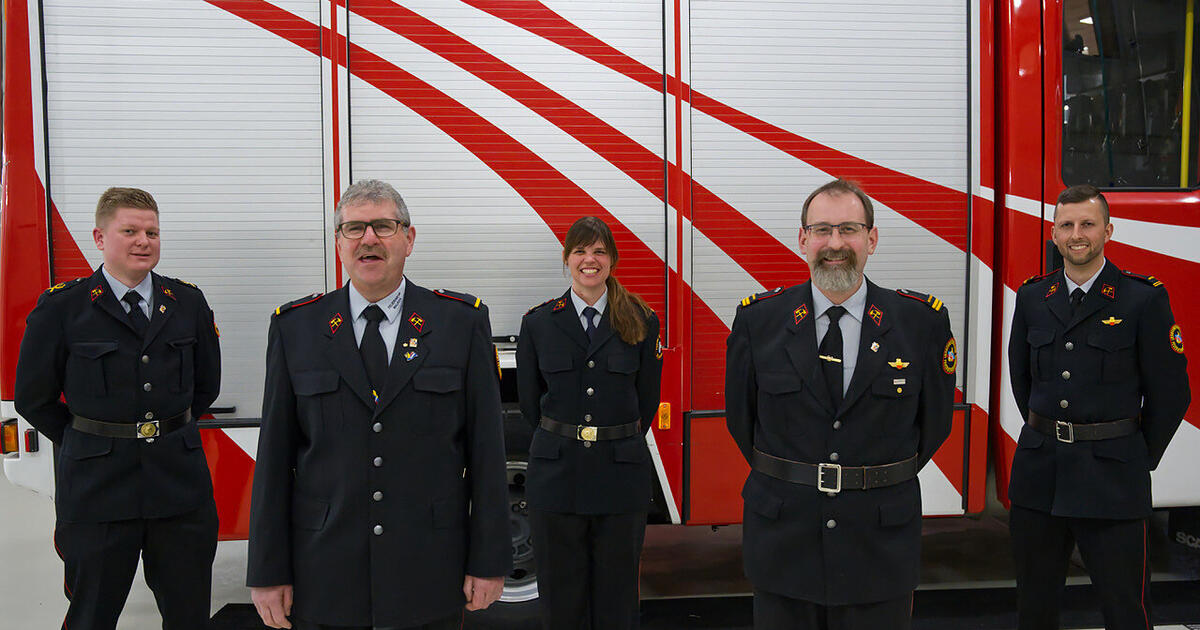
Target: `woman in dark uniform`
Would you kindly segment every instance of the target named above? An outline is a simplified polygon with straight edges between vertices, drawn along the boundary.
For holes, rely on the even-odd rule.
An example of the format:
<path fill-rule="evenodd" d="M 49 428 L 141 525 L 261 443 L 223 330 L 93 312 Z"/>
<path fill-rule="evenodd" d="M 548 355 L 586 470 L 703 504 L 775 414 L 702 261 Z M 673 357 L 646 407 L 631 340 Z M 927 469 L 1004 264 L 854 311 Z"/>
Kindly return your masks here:
<path fill-rule="evenodd" d="M 598 630 L 638 628 L 638 571 L 654 471 L 645 438 L 659 402 L 662 365 L 658 318 L 643 299 L 625 289 L 613 274 L 619 258 L 612 232 L 602 220 L 584 216 L 567 231 L 562 258 L 573 279 L 570 290 L 530 310 L 523 318 L 517 350 L 518 386 L 522 413 L 534 426 L 525 494 L 529 503 L 544 628 L 554 630 L 589 628 Z"/>

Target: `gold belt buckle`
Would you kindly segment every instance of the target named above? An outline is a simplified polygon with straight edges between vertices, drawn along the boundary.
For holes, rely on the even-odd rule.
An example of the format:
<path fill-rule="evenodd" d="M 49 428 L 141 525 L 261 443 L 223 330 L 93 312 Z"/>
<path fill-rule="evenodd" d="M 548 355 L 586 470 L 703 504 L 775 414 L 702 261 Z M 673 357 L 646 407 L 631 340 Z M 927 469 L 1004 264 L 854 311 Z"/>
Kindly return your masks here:
<path fill-rule="evenodd" d="M 160 429 L 158 419 L 153 421 L 141 422 L 137 423 L 137 433 L 139 438 L 151 441 L 160 435 Z"/>
<path fill-rule="evenodd" d="M 593 442 L 597 441 L 597 427 L 593 426 L 579 426 L 577 434 L 577 438 L 582 441 L 589 442 Z"/>

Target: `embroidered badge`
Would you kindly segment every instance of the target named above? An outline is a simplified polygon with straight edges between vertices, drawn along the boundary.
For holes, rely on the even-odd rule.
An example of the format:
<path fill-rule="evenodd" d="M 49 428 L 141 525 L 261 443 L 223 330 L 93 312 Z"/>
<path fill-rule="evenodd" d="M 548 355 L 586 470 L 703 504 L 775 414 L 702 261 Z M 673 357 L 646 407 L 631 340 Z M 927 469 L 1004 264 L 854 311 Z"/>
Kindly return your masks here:
<path fill-rule="evenodd" d="M 1106 319 L 1101 321 L 1102 324 L 1109 326 L 1114 326 L 1119 324 L 1124 321 L 1111 316 Z"/>
<path fill-rule="evenodd" d="M 952 336 L 948 341 L 944 349 L 941 363 L 943 371 L 947 374 L 951 375 L 955 374 L 957 361 L 957 353 L 955 340 Z"/>
<path fill-rule="evenodd" d="M 343 319 L 340 313 L 336 313 L 328 322 L 330 329 L 331 334 L 335 334 L 342 324 L 343 323 Z"/>
<path fill-rule="evenodd" d="M 418 314 L 414 312 L 409 316 L 408 321 L 412 326 L 415 329 L 419 332 L 421 332 L 423 327 L 424 321 L 422 317 Z"/>
<path fill-rule="evenodd" d="M 566 303 L 565 299 L 559 298 L 555 303 L 552 312 L 558 312 L 566 307 Z"/>
<path fill-rule="evenodd" d="M 871 352 L 878 352 L 880 345 L 878 342 L 872 342 L 871 346 L 870 347 Z"/>
<path fill-rule="evenodd" d="M 219 339 L 220 335 L 219 329 L 215 323 L 215 320 L 213 324 L 214 332 Z"/>
<path fill-rule="evenodd" d="M 1050 286 L 1047 292 L 1044 297 L 1049 298 L 1057 292 L 1060 284 L 1056 282 Z"/>
<path fill-rule="evenodd" d="M 807 304 L 802 304 L 794 310 L 794 323 L 798 324 L 806 318 L 808 314 Z"/>
<path fill-rule="evenodd" d="M 170 289 L 166 287 L 162 287 L 162 293 L 168 297 L 172 298 L 170 299 L 175 299 L 175 297 Z"/>
<path fill-rule="evenodd" d="M 160 313 L 160 314 L 165 313 L 167 309 L 165 305 L 160 305 L 158 309 Z"/>
<path fill-rule="evenodd" d="M 493 344 L 494 355 L 498 378 L 502 380 L 502 372 L 498 353 L 498 349 Z"/>
<path fill-rule="evenodd" d="M 1111 300 L 1116 300 L 1116 295 L 1115 286 L 1108 284 L 1103 284 L 1101 290 L 1101 294 L 1105 297 Z"/>
<path fill-rule="evenodd" d="M 907 367 L 911 364 L 902 360 L 901 358 L 897 357 L 894 361 L 888 362 L 889 366 L 895 369 L 903 369 Z"/>
<path fill-rule="evenodd" d="M 883 315 L 882 311 L 876 306 L 873 303 L 869 308 L 867 314 L 870 319 L 874 322 L 876 326 L 881 326 L 882 319 Z"/>
<path fill-rule="evenodd" d="M 1182 354 L 1184 353 L 1184 345 L 1180 326 L 1176 324 L 1171 327 L 1169 334 L 1171 349 L 1177 353 Z"/>
<path fill-rule="evenodd" d="M 104 291 L 101 285 L 96 287 L 92 289 L 90 293 L 91 301 L 95 302 L 94 301 L 103 295 Z"/>
<path fill-rule="evenodd" d="M 664 348 L 661 336 L 656 339 L 656 350 L 655 348 L 656 359 L 662 360 L 663 352 Z"/>
<path fill-rule="evenodd" d="M 61 289 L 68 285 L 64 282 L 53 285 L 46 290 L 47 293 L 52 293 Z"/>

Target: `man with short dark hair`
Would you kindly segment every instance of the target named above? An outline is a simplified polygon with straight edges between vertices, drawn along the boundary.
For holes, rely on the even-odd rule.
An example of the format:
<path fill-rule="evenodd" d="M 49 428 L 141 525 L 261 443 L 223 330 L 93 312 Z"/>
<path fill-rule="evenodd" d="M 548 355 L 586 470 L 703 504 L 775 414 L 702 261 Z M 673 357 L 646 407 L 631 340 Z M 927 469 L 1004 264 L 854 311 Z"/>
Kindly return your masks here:
<path fill-rule="evenodd" d="M 817 189 L 803 204 L 799 247 L 807 259 L 812 281 L 743 299 L 728 340 L 726 375 L 727 426 L 752 469 L 743 489 L 745 572 L 754 586 L 754 626 L 766 630 L 903 630 L 910 627 L 912 592 L 918 582 L 922 500 L 916 476 L 950 432 L 957 356 L 947 310 L 937 298 L 905 290 L 889 291 L 869 282 L 862 272 L 879 239 L 870 198 L 854 183 L 839 179 Z"/>
<path fill-rule="evenodd" d="M 1020 630 L 1058 629 L 1059 606 L 1069 558 L 1076 543 L 1101 600 L 1106 629 L 1151 628 L 1146 524 L 1152 506 L 1150 473 L 1158 464 L 1191 401 L 1182 334 L 1173 317 L 1165 287 L 1157 279 L 1121 270 L 1104 258 L 1104 246 L 1113 234 L 1107 202 L 1095 186 L 1081 185 L 1064 190 L 1055 206 L 1052 238 L 1064 259 L 1064 268 L 1028 279 L 1018 291 L 1009 344 L 1009 365 L 1013 392 L 1026 424 L 1021 431 L 1012 465 L 1009 494 L 1012 505 L 1010 525 L 1016 562 Z"/>
<path fill-rule="evenodd" d="M 269 627 L 302 629 L 458 630 L 464 610 L 484 609 L 498 598 L 512 561 L 505 460 L 496 356 L 486 307 L 475 297 L 443 290 L 430 291 L 407 281 L 404 261 L 412 253 L 415 235 L 405 203 L 391 186 L 375 179 L 354 183 L 341 197 L 335 216 L 337 251 L 351 281 L 333 293 L 302 298 L 275 309 L 268 339 L 266 381 L 252 500 L 247 581 L 258 613 Z"/>
<path fill-rule="evenodd" d="M 109 188 L 98 200 L 93 238 L 105 261 L 94 274 L 48 288 L 28 317 L 16 373 L 15 407 L 33 426 L 57 444 L 55 545 L 65 564 L 65 588 L 70 604 L 62 627 L 74 630 L 115 628 L 141 556 L 147 584 L 154 594 L 166 629 L 206 629 L 209 618 L 212 561 L 215 554 L 218 522 L 209 473 L 196 421 L 217 397 L 220 383 L 220 352 L 213 314 L 200 290 L 192 284 L 152 273 L 160 254 L 158 207 L 151 194 L 135 188 Z"/>

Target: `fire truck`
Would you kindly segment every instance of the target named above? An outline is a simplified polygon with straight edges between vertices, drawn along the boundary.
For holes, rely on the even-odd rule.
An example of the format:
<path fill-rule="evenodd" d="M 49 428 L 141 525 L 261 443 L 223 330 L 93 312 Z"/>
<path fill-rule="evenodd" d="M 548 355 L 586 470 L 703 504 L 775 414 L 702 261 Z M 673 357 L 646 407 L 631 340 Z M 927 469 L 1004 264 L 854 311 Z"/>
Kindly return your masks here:
<path fill-rule="evenodd" d="M 1054 199 L 1067 184 L 1092 183 L 1106 190 L 1116 231 L 1106 253 L 1119 267 L 1157 276 L 1168 288 L 1184 334 L 1200 329 L 1200 297 L 1191 284 L 1200 268 L 1200 184 L 1194 0 L 924 0 L 920 2 L 671 0 L 172 0 L 132 3 L 71 0 L 5 0 L 3 223 L 0 229 L 0 391 L 5 473 L 10 482 L 52 494 L 53 447 L 14 412 L 13 376 L 26 316 L 45 287 L 91 273 L 102 259 L 90 240 L 95 199 L 112 184 L 148 189 L 160 201 L 164 255 L 158 271 L 199 284 L 213 306 L 222 336 L 224 379 L 212 416 L 200 420 L 225 539 L 246 538 L 269 317 L 276 305 L 347 281 L 334 252 L 332 215 L 339 193 L 354 179 L 383 178 L 405 195 L 420 237 L 406 271 L 419 284 L 471 292 L 489 305 L 503 370 L 515 566 L 504 601 L 530 601 L 538 592 L 522 497 L 529 426 L 516 409 L 512 348 L 522 315 L 567 285 L 559 252 L 566 229 L 578 216 L 597 215 L 613 227 L 622 252 L 617 276 L 659 311 L 666 345 L 661 406 L 647 437 L 659 484 L 651 521 L 694 526 L 739 523 L 746 465 L 724 427 L 724 344 L 741 298 L 808 279 L 798 248 L 799 205 L 810 190 L 836 176 L 858 180 L 875 201 L 881 241 L 866 270 L 875 283 L 933 294 L 948 307 L 961 356 L 952 434 L 920 476 L 926 517 L 972 515 L 1004 497 L 1021 419 L 1009 389 L 1005 348 L 1016 288 L 1027 278 L 1061 264 L 1048 241 Z M 1152 479 L 1157 507 L 1200 505 L 1200 411 L 1192 409 Z M 986 490 L 989 469 L 996 476 L 996 496 Z"/>

